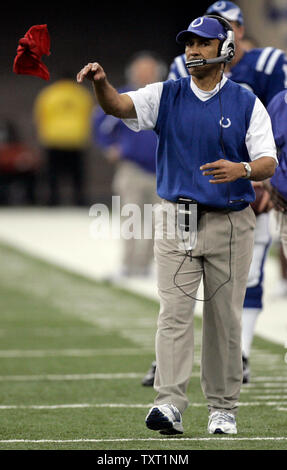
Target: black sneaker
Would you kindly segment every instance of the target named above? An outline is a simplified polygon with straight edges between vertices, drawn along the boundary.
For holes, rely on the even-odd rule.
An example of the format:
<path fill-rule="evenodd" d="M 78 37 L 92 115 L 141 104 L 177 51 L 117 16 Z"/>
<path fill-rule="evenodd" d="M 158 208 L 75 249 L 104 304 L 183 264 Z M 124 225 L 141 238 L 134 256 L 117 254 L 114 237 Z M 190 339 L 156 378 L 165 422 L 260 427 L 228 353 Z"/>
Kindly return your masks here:
<path fill-rule="evenodd" d="M 145 386 L 153 386 L 154 382 L 156 366 L 156 362 L 154 361 L 153 360 L 151 367 L 147 373 L 142 380 L 142 385 Z"/>
<path fill-rule="evenodd" d="M 250 381 L 250 371 L 248 358 L 244 356 L 242 356 L 243 370 L 243 379 L 242 383 L 245 384 L 249 383 Z"/>

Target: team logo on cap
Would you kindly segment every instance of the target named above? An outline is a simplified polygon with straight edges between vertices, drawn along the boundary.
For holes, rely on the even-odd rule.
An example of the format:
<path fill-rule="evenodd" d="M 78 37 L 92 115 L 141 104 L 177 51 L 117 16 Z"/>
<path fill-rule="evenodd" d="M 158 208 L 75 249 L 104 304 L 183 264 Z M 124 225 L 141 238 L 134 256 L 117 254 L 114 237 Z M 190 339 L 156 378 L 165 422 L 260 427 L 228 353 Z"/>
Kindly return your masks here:
<path fill-rule="evenodd" d="M 196 27 L 198 27 L 202 25 L 204 20 L 204 19 L 205 18 L 201 17 L 196 19 L 191 23 L 191 26 L 195 28 Z"/>
<path fill-rule="evenodd" d="M 224 9 L 226 6 L 226 2 L 224 1 L 218 1 L 220 2 L 216 2 L 213 6 L 214 9 L 219 11 Z"/>

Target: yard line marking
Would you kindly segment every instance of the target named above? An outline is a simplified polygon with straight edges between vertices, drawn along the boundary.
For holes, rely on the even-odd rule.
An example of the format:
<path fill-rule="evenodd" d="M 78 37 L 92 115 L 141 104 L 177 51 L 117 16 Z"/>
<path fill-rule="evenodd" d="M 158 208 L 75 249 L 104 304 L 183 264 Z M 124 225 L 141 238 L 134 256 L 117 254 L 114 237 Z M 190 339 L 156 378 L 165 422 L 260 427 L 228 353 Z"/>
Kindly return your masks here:
<path fill-rule="evenodd" d="M 268 395 L 266 396 L 254 396 L 254 398 L 261 400 L 271 399 L 272 401 L 272 399 L 277 400 L 285 400 L 287 399 L 287 395 Z"/>
<path fill-rule="evenodd" d="M 116 355 L 138 355 L 149 354 L 153 351 L 150 349 L 123 349 L 120 348 L 116 349 L 74 349 L 52 350 L 0 350 L 0 358 L 14 358 L 41 357 L 62 356 L 83 357 L 99 355 L 103 356 Z"/>
<path fill-rule="evenodd" d="M 262 395 L 265 393 L 285 393 L 287 390 L 287 386 L 285 385 L 276 385 L 276 387 L 272 388 L 260 388 L 246 389 L 245 387 L 241 389 L 240 393 L 250 393 L 253 397 L 253 393 L 261 393 Z"/>
<path fill-rule="evenodd" d="M 97 403 L 93 404 L 85 403 L 77 403 L 75 404 L 70 404 L 48 405 L 0 405 L 0 410 L 30 409 L 33 410 L 51 410 L 64 409 L 68 409 L 101 408 L 116 408 L 139 409 L 147 409 L 153 406 L 153 403 L 141 404 L 110 403 Z M 238 406 L 270 406 L 287 405 L 287 402 L 277 401 L 261 403 L 263 402 L 246 402 L 238 403 Z M 193 403 L 189 406 L 194 407 L 207 407 L 206 403 Z"/>
<path fill-rule="evenodd" d="M 279 400 L 280 401 L 273 401 L 261 402 L 257 401 L 251 402 L 243 402 L 239 403 L 239 406 L 272 406 L 276 406 L 279 404 L 283 405 L 287 404 L 287 402 L 283 402 Z"/>
<path fill-rule="evenodd" d="M 50 381 L 81 380 L 97 380 L 130 379 L 137 379 L 143 376 L 139 373 L 114 373 L 109 374 L 101 373 L 91 373 L 89 374 L 72 374 L 58 375 L 54 374 L 36 375 L 30 375 L 0 376 L 0 381 L 42 381 L 46 380 Z"/>
<path fill-rule="evenodd" d="M 51 381 L 72 380 L 93 380 L 124 379 L 136 379 L 142 377 L 142 373 L 101 373 L 92 373 L 88 374 L 64 374 L 60 375 L 56 374 L 32 375 L 12 375 L 0 376 L 0 381 L 40 381 L 47 380 Z M 254 388 L 258 386 L 257 390 L 259 391 L 260 387 L 275 386 L 272 382 L 260 385 L 250 384 L 248 387 Z M 284 382 L 287 378 L 278 377 L 274 377 L 273 380 L 279 382 Z M 200 373 L 193 373 L 192 378 L 200 377 Z M 257 380 L 259 381 L 266 378 L 261 377 L 257 377 Z M 276 384 L 277 387 L 280 384 Z"/>
<path fill-rule="evenodd" d="M 287 437 L 232 437 L 217 437 L 195 438 L 173 438 L 170 437 L 166 438 L 126 438 L 104 439 L 92 439 L 94 438 L 86 439 L 31 439 L 20 439 L 0 440 L 0 443 L 40 443 L 81 443 L 86 442 L 95 443 L 130 442 L 145 442 L 149 441 L 166 442 L 175 441 L 179 442 L 184 441 L 194 442 L 207 441 L 269 441 L 286 441 Z"/>
<path fill-rule="evenodd" d="M 261 391 L 269 387 L 271 388 L 286 387 L 287 385 L 284 381 L 277 381 L 276 383 L 268 382 L 263 383 L 251 384 L 247 385 L 246 388 L 250 388 L 254 390 L 249 390 L 255 392 L 256 390 Z M 245 389 L 245 384 L 244 387 Z"/>
<path fill-rule="evenodd" d="M 278 404 L 283 405 L 285 405 L 287 402 L 282 402 L 281 400 L 277 401 L 278 400 L 274 400 L 272 401 L 268 401 L 264 402 L 256 401 L 245 402 L 241 402 L 237 405 L 242 406 L 277 406 Z"/>
<path fill-rule="evenodd" d="M 281 411 L 287 412 L 287 408 L 285 407 L 276 407 L 276 410 Z"/>
<path fill-rule="evenodd" d="M 268 381 L 279 382 L 287 382 L 287 375 L 285 376 L 273 376 L 275 377 L 269 376 L 258 376 L 253 378 L 252 380 L 255 382 L 264 382 Z"/>
<path fill-rule="evenodd" d="M 114 403 L 106 404 L 88 404 L 84 403 L 82 404 L 72 404 L 50 405 L 0 405 L 0 410 L 19 409 L 28 409 L 43 410 L 41 409 L 48 410 L 61 409 L 94 408 L 148 408 L 153 406 L 153 404 L 112 404 Z"/>
<path fill-rule="evenodd" d="M 251 391 L 259 390 L 262 391 L 269 389 L 286 389 L 287 387 L 287 382 L 283 382 L 278 382 L 272 383 L 270 382 L 253 384 L 252 387 L 254 390 Z"/>
<path fill-rule="evenodd" d="M 75 335 L 78 336 L 103 336 L 112 335 L 110 330 L 99 329 L 91 325 L 91 328 L 81 327 L 51 327 L 35 328 L 21 327 L 21 329 L 23 331 L 30 336 L 58 337 Z M 0 328 L 0 337 L 10 336 L 12 334 L 14 335 L 20 328 L 20 327 L 15 327 L 11 328 Z"/>
<path fill-rule="evenodd" d="M 22 382 L 27 381 L 66 381 L 89 380 L 103 380 L 126 379 L 135 379 L 142 378 L 143 373 L 91 373 L 89 374 L 67 374 L 59 375 L 55 374 L 35 375 L 12 375 L 0 376 L 0 382 L 3 381 L 18 381 Z M 198 373 L 194 373 L 192 377 L 198 377 L 201 375 Z"/>

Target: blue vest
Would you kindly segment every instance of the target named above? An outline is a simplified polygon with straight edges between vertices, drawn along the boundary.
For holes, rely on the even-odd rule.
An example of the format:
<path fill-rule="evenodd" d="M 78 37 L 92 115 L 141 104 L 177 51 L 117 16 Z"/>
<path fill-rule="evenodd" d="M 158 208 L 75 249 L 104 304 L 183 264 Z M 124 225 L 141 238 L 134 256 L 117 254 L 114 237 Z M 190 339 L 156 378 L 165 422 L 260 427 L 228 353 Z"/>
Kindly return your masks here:
<path fill-rule="evenodd" d="M 255 193 L 249 180 L 241 179 L 231 183 L 215 184 L 209 183 L 210 176 L 203 176 L 200 166 L 204 164 L 225 158 L 233 162 L 250 161 L 249 155 L 246 147 L 245 140 L 256 98 L 254 94 L 239 85 L 228 80 L 217 94 L 205 102 L 200 101 L 190 88 L 190 76 L 175 81 L 171 80 L 164 82 L 160 105 L 158 118 L 155 129 L 159 139 L 157 153 L 157 190 L 160 197 L 175 202 L 181 195 L 196 200 L 200 203 L 220 208 L 229 208 L 239 211 L 255 200 Z"/>

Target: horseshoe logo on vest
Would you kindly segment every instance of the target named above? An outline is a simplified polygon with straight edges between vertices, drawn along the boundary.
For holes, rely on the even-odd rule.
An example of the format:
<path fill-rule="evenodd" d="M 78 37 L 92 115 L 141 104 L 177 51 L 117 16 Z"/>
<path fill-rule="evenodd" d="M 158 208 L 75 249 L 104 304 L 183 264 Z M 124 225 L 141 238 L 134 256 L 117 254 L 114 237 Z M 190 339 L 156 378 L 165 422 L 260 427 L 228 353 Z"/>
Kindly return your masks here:
<path fill-rule="evenodd" d="M 224 118 L 224 117 L 223 115 L 219 122 L 220 123 L 220 127 L 221 126 L 224 128 L 229 128 L 231 125 L 231 120 L 228 118 Z"/>

